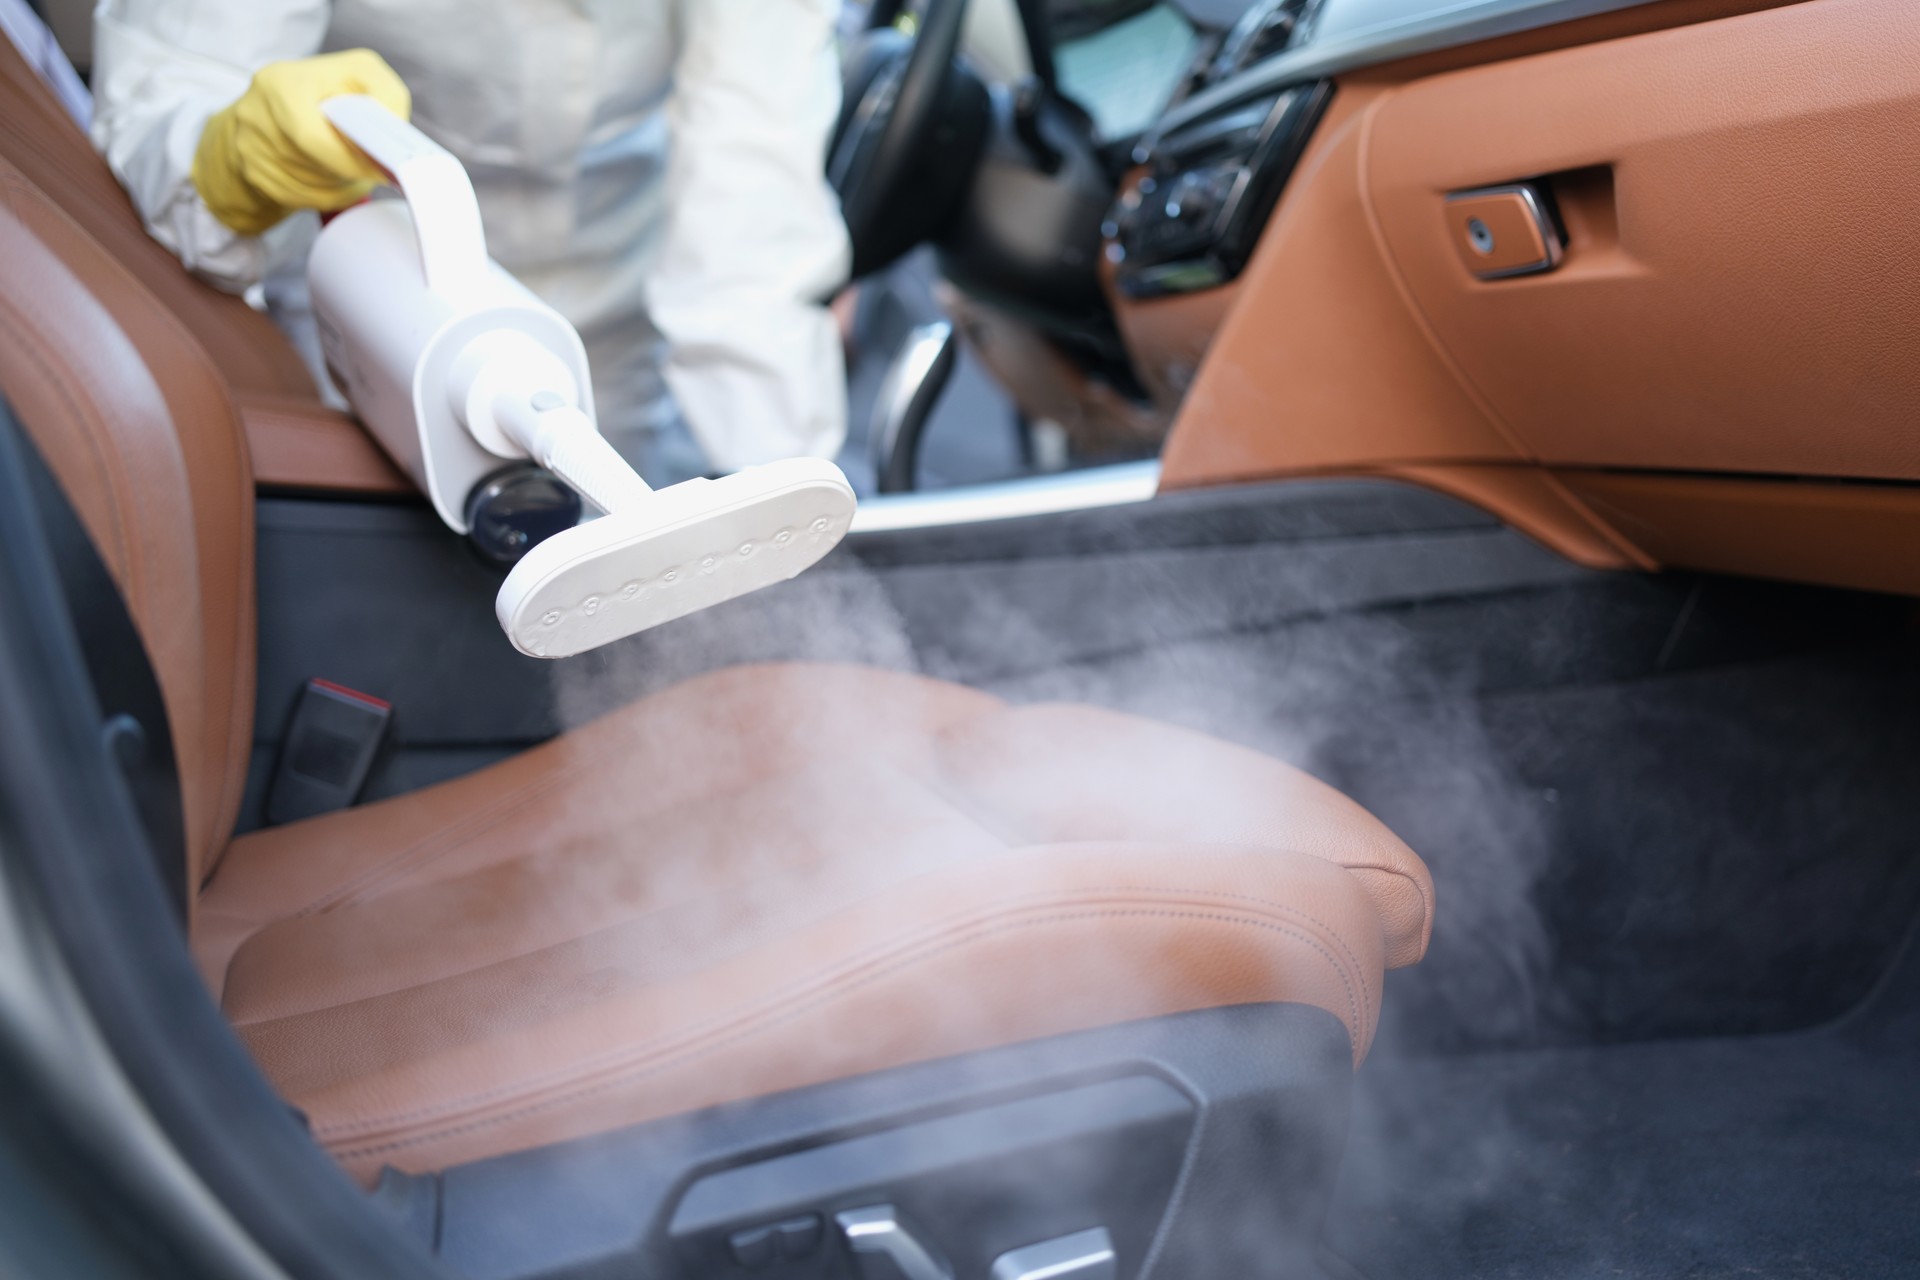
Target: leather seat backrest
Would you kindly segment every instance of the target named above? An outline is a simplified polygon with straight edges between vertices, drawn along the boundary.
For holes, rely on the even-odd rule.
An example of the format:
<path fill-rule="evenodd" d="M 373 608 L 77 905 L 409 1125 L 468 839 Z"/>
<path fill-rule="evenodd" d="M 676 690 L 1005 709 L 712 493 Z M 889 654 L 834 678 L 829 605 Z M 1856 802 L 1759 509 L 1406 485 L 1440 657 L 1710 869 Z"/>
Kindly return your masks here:
<path fill-rule="evenodd" d="M 146 287 L 199 341 L 235 393 L 294 398 L 320 405 L 309 370 L 267 317 L 239 300 L 194 280 L 166 249 L 149 237 L 131 203 L 82 131 L 8 40 L 0 36 L 0 154 Z"/>
<path fill-rule="evenodd" d="M 0 157 L 0 388 L 72 503 L 118 585 L 144 641 L 166 704 L 181 781 L 190 900 L 229 837 L 238 807 L 251 739 L 255 653 L 253 491 L 246 441 L 225 380 L 181 317 L 8 158 Z M 21 123 L 8 115 L 2 129 L 12 136 Z"/>

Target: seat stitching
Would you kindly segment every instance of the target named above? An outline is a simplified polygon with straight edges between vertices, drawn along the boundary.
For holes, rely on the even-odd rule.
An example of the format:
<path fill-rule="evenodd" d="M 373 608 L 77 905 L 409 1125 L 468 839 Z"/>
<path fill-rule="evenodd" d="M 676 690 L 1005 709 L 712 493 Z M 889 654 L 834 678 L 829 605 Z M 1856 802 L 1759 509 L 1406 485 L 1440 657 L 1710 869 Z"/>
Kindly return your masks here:
<path fill-rule="evenodd" d="M 1177 894 L 1201 894 L 1205 896 L 1260 905 L 1296 916 L 1318 927 L 1336 942 L 1357 972 L 1364 967 L 1346 939 L 1337 928 L 1329 925 L 1314 915 L 1297 907 L 1250 895 L 1212 890 L 1182 889 L 1148 885 L 1131 887 L 1115 886 L 1095 886 L 1085 892 L 1135 892 Z M 1362 998 L 1362 1012 L 1367 1012 L 1364 992 Z"/>
<path fill-rule="evenodd" d="M 228 1016 L 235 1027 L 257 1027 L 288 1019 L 318 1015 L 356 1003 L 459 978 L 484 969 L 530 958 L 611 930 L 634 927 L 648 919 L 686 906 L 683 899 L 642 908 L 601 924 L 583 934 L 540 943 L 527 950 L 492 956 L 477 964 L 385 990 L 326 999 L 300 1008 L 249 1017 Z M 835 856 L 829 850 L 821 849 L 804 859 L 788 862 L 783 869 L 801 871 L 822 867 Z M 247 943 L 267 934 L 276 926 L 289 920 L 310 918 L 321 910 L 316 907 L 273 921 L 248 935 Z M 888 770 L 904 782 L 917 785 L 923 781 L 918 775 L 880 760 L 876 767 Z M 944 803 L 945 798 L 929 788 L 927 793 L 933 801 Z M 511 858 L 506 861 L 527 861 L 539 855 L 535 853 Z M 963 822 L 972 822 L 969 816 L 956 808 L 953 812 Z M 992 832 L 978 827 L 985 839 L 997 839 Z M 689 805 L 670 806 L 669 813 Z M 750 788 L 744 787 L 724 794 L 731 795 Z"/>
<path fill-rule="evenodd" d="M 370 1146 L 339 1149 L 342 1158 L 353 1158 L 406 1148 L 489 1127 L 580 1100 L 661 1073 L 796 1018 L 834 1000 L 931 957 L 1011 929 L 1085 919 L 1143 917 L 1195 919 L 1267 929 L 1305 943 L 1330 963 L 1346 988 L 1350 1015 L 1355 1013 L 1354 983 L 1333 955 L 1308 934 L 1273 923 L 1211 913 L 1140 909 L 1075 912 L 979 928 L 971 936 L 956 939 L 942 946 L 919 952 L 853 981 L 836 983 L 806 1003 L 696 1048 L 686 1049 L 648 1067 L 626 1069 L 595 1083 L 575 1086 L 563 1093 L 496 1116 Z M 377 1122 L 382 1125 L 401 1124 L 500 1096 L 504 1088 L 423 1111 L 407 1112 Z M 373 1128 L 375 1121 L 351 1125 L 317 1127 L 316 1134 L 323 1139 Z"/>
<path fill-rule="evenodd" d="M 293 912 L 290 918 L 310 916 L 364 894 L 386 881 L 425 865 L 467 843 L 484 828 L 511 816 L 570 777 L 565 771 L 557 771 L 524 783 L 500 796 L 492 803 L 451 826 L 434 831 L 392 857 L 370 868 L 346 883 L 327 892 Z"/>
<path fill-rule="evenodd" d="M 137 539 L 129 543 L 124 526 L 123 502 L 114 489 L 124 489 L 136 515 L 144 519 L 150 507 L 145 489 L 118 460 L 114 433 L 98 420 L 98 407 L 90 397 L 82 397 L 94 412 L 81 418 L 88 424 L 88 444 L 98 453 L 104 441 L 108 447 L 100 463 L 109 480 L 109 496 L 117 540 L 121 544 L 125 578 L 123 589 L 129 608 L 138 615 L 149 594 L 143 576 L 147 560 Z M 136 286 L 121 299 L 126 306 L 141 312 L 158 327 L 182 336 L 190 355 L 197 355 L 198 371 L 231 407 L 230 392 L 203 345 L 193 335 L 183 334 L 179 315 L 162 302 L 115 252 L 106 251 L 109 268 Z M 230 769 L 222 770 L 219 788 L 213 798 L 211 837 L 218 837 L 207 851 L 206 865 L 199 868 L 204 877 L 219 860 L 220 842 L 229 838 L 243 776 Z M 4 177 L 7 190 L 15 196 L 23 194 L 37 202 L 85 239 L 105 249 L 105 241 L 36 183 L 13 169 Z M 235 446 L 232 458 L 236 491 L 250 529 L 252 502 L 252 473 L 245 440 L 235 420 Z M 224 747 L 230 749 L 251 731 L 250 697 L 237 694 L 230 696 Z M 255 619 L 250 604 L 233 612 L 235 654 L 250 652 Z M 253 557 L 250 539 L 236 558 L 237 590 L 244 603 L 252 597 Z M 205 702 L 214 702 L 215 674 L 206 668 L 203 652 L 194 666 Z M 36 153 L 55 162 L 55 167 L 69 177 L 83 172 L 76 164 L 35 145 Z M 190 472 L 185 441 L 175 438 L 173 454 L 185 474 Z M 205 548 L 198 519 L 187 521 L 196 554 Z M 154 378 L 155 386 L 170 418 L 176 409 L 173 400 Z M 57 375 L 54 380 L 71 410 L 77 403 Z M 204 631 L 208 627 L 204 615 L 195 619 Z M 209 738 L 218 734 L 219 729 L 205 725 Z M 91 295 L 99 292 L 84 281 L 79 281 Z M 146 242 L 146 237 L 135 235 L 131 242 Z M 198 851 L 189 849 L 189 863 Z M 30 226 L 28 235 L 41 239 Z M 203 593 L 212 586 L 201 583 Z M 21 330 L 10 325 L 16 337 Z"/>
<path fill-rule="evenodd" d="M 521 784 L 520 788 L 502 795 L 494 804 L 450 827 L 431 833 L 395 856 L 361 873 L 354 879 L 293 912 L 289 918 L 307 917 L 365 896 L 402 875 L 417 870 L 473 841 L 487 827 L 510 817 L 554 787 L 570 779 L 570 774 L 563 771 Z M 957 816 L 979 828 L 987 837 L 1006 844 L 998 833 L 985 826 L 921 774 L 876 757 L 876 764 L 920 786 L 930 797 L 948 805 Z M 719 797 L 739 794 L 758 784 L 747 784 L 722 790 Z"/>
<path fill-rule="evenodd" d="M 1022 846 L 1049 843 L 1064 847 L 1080 844 L 1100 845 L 1131 842 L 1093 841 L 1036 842 L 1024 836 L 1005 836 L 981 812 L 991 806 L 967 804 L 978 799 L 956 783 L 950 776 L 926 777 L 901 769 L 902 775 L 918 782 L 928 794 L 948 805 L 957 815 L 1003 845 L 1009 851 Z M 1181 894 L 1202 893 L 1207 896 L 1259 904 L 1298 915 L 1336 937 L 1357 970 L 1362 965 L 1339 932 L 1297 907 L 1250 895 L 1154 885 L 1134 886 L 1098 885 L 1082 891 L 1091 893 L 1132 892 Z M 1400 875 L 1411 882 L 1429 918 L 1432 910 L 1420 885 L 1404 872 L 1371 864 L 1348 864 L 1278 845 L 1249 843 L 1244 845 L 1223 844 L 1215 847 L 1240 847 L 1266 854 L 1282 852 L 1312 859 L 1347 870 L 1366 869 Z M 1049 893 L 1039 892 L 1009 901 L 1049 897 Z"/>
<path fill-rule="evenodd" d="M 457 979 L 500 965 L 522 961 L 610 930 L 632 927 L 650 913 L 644 913 L 605 925 L 579 937 L 568 938 L 426 980 L 367 995 L 355 996 L 285 1012 L 232 1020 L 236 1027 L 257 1028 L 292 1019 L 313 1017 L 366 1001 Z M 1067 891 L 1070 896 L 1137 893 L 1201 896 L 1252 904 L 1294 916 L 1321 929 L 1336 941 L 1357 972 L 1365 967 L 1339 929 L 1294 905 L 1259 896 L 1212 889 L 1158 885 L 1101 884 Z M 1001 898 L 991 910 L 1016 910 L 1026 905 L 1062 898 L 1062 890 L 1039 890 Z M 843 963 L 851 968 L 897 948 L 897 939 L 872 943 L 846 956 Z M 690 1034 L 725 1022 L 730 1015 L 720 1014 L 686 1028 Z M 768 998 L 779 998 L 781 993 L 808 985 L 808 979 L 797 979 L 774 990 Z M 1307 859 L 1313 855 L 1267 846 L 1262 853 L 1280 852 Z M 1371 1012 L 1363 995 L 1363 1013 Z M 1059 847 L 1073 848 L 1073 842 L 1063 842 Z"/>
<path fill-rule="evenodd" d="M 998 825 L 1009 817 L 995 810 L 980 797 L 972 793 L 945 769 L 940 769 L 938 778 L 923 779 L 930 791 L 939 796 L 963 816 L 1010 848 L 1022 843 L 1082 843 L 1071 841 L 1036 841 L 1022 834 L 1011 837 L 1002 835 Z M 1346 861 L 1296 850 L 1288 850 L 1349 870 L 1374 870 L 1406 880 L 1420 898 L 1426 919 L 1431 920 L 1434 907 L 1427 890 L 1417 877 L 1396 866 Z M 1280 847 L 1250 842 L 1246 847 L 1267 849 Z"/>
<path fill-rule="evenodd" d="M 589 1084 L 578 1084 L 554 1096 L 500 1115 L 366 1147 L 342 1149 L 341 1154 L 349 1158 L 400 1149 L 496 1125 L 571 1102 L 657 1074 L 793 1020 L 854 991 L 937 956 L 1011 930 L 1089 919 L 1148 917 L 1199 920 L 1260 928 L 1299 940 L 1327 960 L 1343 983 L 1356 1040 L 1365 1034 L 1361 1011 L 1365 996 L 1356 994 L 1356 978 L 1322 942 L 1307 932 L 1278 923 L 1211 912 L 1140 908 L 1062 912 L 1020 921 L 989 921 L 974 925 L 965 933 L 937 946 L 923 947 L 849 981 L 829 979 L 813 997 L 769 1018 L 762 1018 L 698 1047 L 688 1047 L 651 1066 L 618 1068 L 611 1077 Z M 467 1096 L 452 1102 L 346 1125 L 316 1127 L 316 1132 L 323 1140 L 396 1124 L 405 1124 L 467 1107 L 484 1104 L 506 1094 L 539 1087 L 538 1079 Z M 731 1021 L 738 1023 L 746 1015 L 736 1014 Z"/>
<path fill-rule="evenodd" d="M 125 529 L 125 515 L 118 493 L 122 486 L 110 461 L 111 449 L 104 452 L 100 437 L 102 425 L 95 410 L 74 394 L 69 380 L 57 366 L 44 355 L 36 334 L 15 320 L 16 308 L 0 309 L 0 324 L 5 326 L 17 349 L 27 355 L 63 402 L 70 416 L 85 426 L 84 436 L 97 470 L 105 481 L 109 496 L 108 508 L 113 520 L 115 540 L 119 546 L 121 564 L 128 580 L 125 589 L 135 608 L 145 593 L 140 590 L 139 569 Z"/>
<path fill-rule="evenodd" d="M 570 778 L 569 771 L 558 771 L 526 783 L 502 796 L 493 804 L 453 826 L 431 833 L 399 854 L 365 871 L 343 886 L 339 886 L 292 913 L 296 916 L 308 916 L 364 895 L 405 873 L 417 870 L 467 843 L 487 826 L 511 816 L 529 803 Z M 644 698 L 628 706 L 627 711 L 643 706 L 648 699 Z"/>
<path fill-rule="evenodd" d="M 1347 862 L 1338 858 L 1330 858 L 1321 854 L 1305 854 L 1310 858 L 1316 858 L 1321 862 L 1328 862 L 1339 867 L 1345 867 L 1350 871 L 1383 871 L 1389 875 L 1395 875 L 1413 886 L 1413 892 L 1417 892 L 1428 917 L 1432 917 L 1432 900 L 1418 878 L 1396 865 L 1382 865 L 1371 862 Z M 1318 785 L 1326 786 L 1308 772 L 1279 760 L 1274 760 L 1261 756 L 1261 752 L 1237 743 L 1215 739 L 1215 744 L 1229 748 L 1238 754 L 1250 754 L 1264 759 L 1267 764 L 1278 764 L 1285 770 Z M 1027 702 L 1027 704 L 1005 704 L 997 709 L 1011 716 L 1017 716 L 1022 712 L 1033 712 L 1050 708 L 1073 708 L 1073 702 Z M 1196 737 L 1209 737 L 1182 725 L 1160 725 L 1160 727 L 1170 727 L 1179 733 Z M 942 729 L 938 736 L 945 740 L 953 736 L 955 727 L 964 727 L 964 725 L 948 725 L 947 729 Z M 957 793 L 966 793 L 966 787 L 955 777 L 947 777 Z M 1352 796 L 1347 796 L 1336 789 L 1329 787 L 1329 791 L 1352 803 Z M 1405 842 L 1395 837 L 1391 830 L 1387 832 L 1388 840 L 1405 846 Z M 1243 843 L 1254 848 L 1272 848 L 1258 842 L 1248 841 Z M 1131 720 L 1132 716 L 1126 712 L 1111 712 L 1117 715 Z M 1216 841 L 1220 844 L 1242 844 L 1242 841 Z M 988 827 L 984 819 L 974 817 L 972 821 L 979 821 L 983 827 Z M 1369 844 L 1380 844 L 1376 839 L 1369 839 Z M 943 777 L 951 772 L 942 768 Z M 1374 815 L 1361 810 L 1369 819 Z M 1288 852 L 1302 852 L 1302 850 L 1288 850 Z M 961 808 L 959 802 L 954 802 L 957 808 Z M 980 796 L 972 796 L 974 801 Z M 1375 823 L 1379 823 L 1379 819 L 1374 818 Z M 1042 841 L 1024 841 L 1028 842 L 1044 842 Z"/>
<path fill-rule="evenodd" d="M 1371 870 L 1392 876 L 1405 881 L 1412 887 L 1421 901 L 1426 922 L 1432 922 L 1435 908 L 1427 885 L 1418 877 L 1401 867 L 1374 863 L 1356 863 L 1338 862 L 1333 864 L 1348 870 Z"/>

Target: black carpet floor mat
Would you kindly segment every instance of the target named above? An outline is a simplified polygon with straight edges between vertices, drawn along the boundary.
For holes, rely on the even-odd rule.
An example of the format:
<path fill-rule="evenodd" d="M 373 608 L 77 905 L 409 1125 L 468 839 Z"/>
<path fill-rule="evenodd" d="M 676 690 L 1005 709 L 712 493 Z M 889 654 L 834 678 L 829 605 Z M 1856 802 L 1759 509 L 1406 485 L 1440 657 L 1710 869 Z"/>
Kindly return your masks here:
<path fill-rule="evenodd" d="M 1920 945 L 1910 942 L 1890 976 L 1856 1013 L 1829 1027 L 1799 1033 L 1370 1061 L 1360 1074 L 1349 1153 L 1329 1222 L 1328 1245 L 1370 1280 L 1398 1277 L 1907 1277 L 1920 1275 Z"/>

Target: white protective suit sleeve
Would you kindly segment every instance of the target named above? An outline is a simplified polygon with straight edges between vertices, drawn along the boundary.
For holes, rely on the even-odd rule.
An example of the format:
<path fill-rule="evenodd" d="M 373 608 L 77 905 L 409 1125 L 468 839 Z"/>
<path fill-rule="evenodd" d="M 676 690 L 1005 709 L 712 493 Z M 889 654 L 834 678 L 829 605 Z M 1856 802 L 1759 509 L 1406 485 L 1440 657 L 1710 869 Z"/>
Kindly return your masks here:
<path fill-rule="evenodd" d="M 668 345 L 665 379 L 697 441 L 715 467 L 728 471 L 794 454 L 833 457 L 847 431 L 844 357 L 836 324 L 824 305 L 830 293 L 846 281 L 851 255 L 837 200 L 824 178 L 825 153 L 841 99 L 834 34 L 840 0 L 676 0 L 681 44 L 668 111 L 671 136 L 664 239 L 646 284 L 648 311 Z"/>
<path fill-rule="evenodd" d="M 191 182 L 191 167 L 207 119 L 243 95 L 256 68 L 272 61 L 308 57 L 320 51 L 330 15 L 328 0 L 228 0 L 222 3 L 182 3 L 178 0 L 100 0 L 95 13 L 93 141 L 135 204 L 150 233 L 199 276 L 224 289 L 239 293 L 262 280 L 272 262 L 311 235 L 311 219 L 291 218 L 259 238 L 239 235 L 214 217 Z"/>

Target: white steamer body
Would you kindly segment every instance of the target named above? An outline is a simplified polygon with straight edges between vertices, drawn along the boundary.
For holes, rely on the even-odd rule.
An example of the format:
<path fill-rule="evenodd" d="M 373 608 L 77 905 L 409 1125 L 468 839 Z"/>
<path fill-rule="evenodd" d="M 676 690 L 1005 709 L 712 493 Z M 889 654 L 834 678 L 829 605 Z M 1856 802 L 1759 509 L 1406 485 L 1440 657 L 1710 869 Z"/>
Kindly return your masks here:
<path fill-rule="evenodd" d="M 655 492 L 598 432 L 584 347 L 573 328 L 488 256 L 476 198 L 458 159 L 368 97 L 345 96 L 321 104 L 331 123 L 391 176 L 404 199 L 379 199 L 336 216 L 318 236 L 307 271 L 327 363 L 365 425 L 429 497 L 445 524 L 466 534 L 468 498 L 480 481 L 508 461 L 531 459 L 605 514 L 546 537 L 517 561 L 496 596 L 496 617 L 514 647 L 531 656 L 560 659 L 792 577 L 823 557 L 848 530 L 855 507 L 854 492 L 831 461 L 788 457 L 714 480 L 695 479 Z"/>
<path fill-rule="evenodd" d="M 490 259 L 452 299 L 428 285 L 412 214 L 403 199 L 377 199 L 338 214 L 320 231 L 309 262 L 308 278 L 324 356 L 342 392 L 380 443 L 429 497 L 440 517 L 457 532 L 466 532 L 465 500 L 478 481 L 518 454 L 485 449 L 456 417 L 447 391 L 452 363 L 472 340 L 488 332 L 509 331 L 527 336 L 558 358 L 574 379 L 569 398 L 592 420 L 594 413 L 586 354 L 577 333 L 561 316 Z"/>

